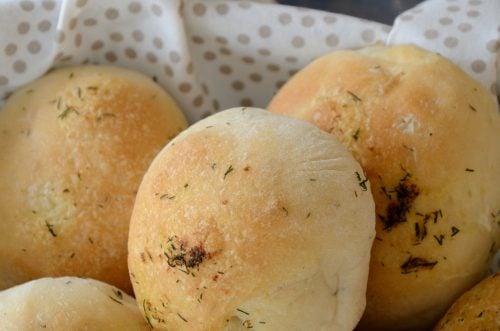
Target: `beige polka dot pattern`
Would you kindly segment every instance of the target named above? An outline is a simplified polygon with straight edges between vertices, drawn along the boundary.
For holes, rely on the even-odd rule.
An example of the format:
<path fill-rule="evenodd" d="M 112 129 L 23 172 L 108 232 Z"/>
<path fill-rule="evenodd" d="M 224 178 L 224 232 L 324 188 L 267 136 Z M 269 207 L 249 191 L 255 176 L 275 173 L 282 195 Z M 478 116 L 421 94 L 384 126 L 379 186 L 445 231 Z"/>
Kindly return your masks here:
<path fill-rule="evenodd" d="M 271 27 L 267 25 L 262 25 L 264 26 L 259 27 L 259 36 L 263 38 L 268 38 L 270 37 L 272 33 L 272 29 Z"/>
<path fill-rule="evenodd" d="M 16 88 L 27 83 L 50 68 L 57 53 L 57 42 L 60 38 L 55 29 L 60 3 L 47 0 L 20 0 L 16 1 L 0 1 L 0 108 L 3 104 L 2 97 L 8 95 Z"/>
<path fill-rule="evenodd" d="M 203 94 L 208 96 L 202 106 L 209 109 L 205 114 L 237 105 L 252 105 L 264 107 L 275 92 L 289 77 L 313 58 L 336 49 L 351 47 L 359 47 L 372 44 L 377 40 L 385 40 L 390 27 L 370 22 L 362 22 L 368 24 L 363 29 L 359 28 L 360 20 L 324 12 L 272 5 L 265 5 L 244 1 L 214 1 L 214 3 L 193 0 L 184 2 L 184 15 L 189 28 L 199 32 L 189 34 L 187 39 L 194 66 L 194 72 Z M 341 30 L 345 28 L 354 31 L 359 31 L 359 39 L 355 40 L 343 39 Z M 187 95 L 196 97 L 195 91 L 188 91 Z M 211 31 L 203 36 L 200 31 Z M 215 19 L 220 24 L 211 24 Z M 207 91 L 202 86 L 208 86 Z"/>
<path fill-rule="evenodd" d="M 444 45 L 448 48 L 453 48 L 457 46 L 458 44 L 458 39 L 454 37 L 446 37 L 444 40 Z"/>
<path fill-rule="evenodd" d="M 459 64 L 486 84 L 490 90 L 498 88 L 490 59 L 498 55 L 500 26 L 495 22 L 492 34 L 479 38 L 478 22 L 484 23 L 494 9 L 490 2 L 481 0 L 447 1 L 431 0 L 400 15 L 393 30 L 388 26 L 343 15 L 252 1 L 198 0 L 110 0 L 106 1 L 86 0 L 65 1 L 64 9 L 61 5 L 63 0 L 21 0 L 8 2 L 16 17 L 2 15 L 3 6 L 0 2 L 0 22 L 10 27 L 9 31 L 0 31 L 0 97 L 38 76 L 53 66 L 93 63 L 113 64 L 139 70 L 148 75 L 170 92 L 192 122 L 221 110 L 239 105 L 265 107 L 273 95 L 291 76 L 318 56 L 338 49 L 356 48 L 385 42 L 400 43 L 399 37 L 405 30 L 405 43 L 411 35 L 415 42 L 448 56 L 473 47 L 479 53 L 465 52 L 471 56 Z M 485 59 L 481 53 L 489 54 Z"/>
<path fill-rule="evenodd" d="M 50 11 L 54 10 L 54 9 L 56 6 L 55 1 L 50 1 L 50 0 L 48 1 L 44 0 L 46 1 L 42 1 L 42 5 L 45 10 Z"/>
<path fill-rule="evenodd" d="M 50 21 L 46 20 L 43 20 L 38 23 L 37 27 L 40 32 L 46 32 L 50 30 L 52 26 L 52 23 Z"/>
<path fill-rule="evenodd" d="M 30 24 L 27 22 L 22 22 L 17 25 L 17 32 L 21 35 L 27 34 L 30 30 Z"/>
<path fill-rule="evenodd" d="M 118 18 L 119 17 L 119 13 L 117 9 L 115 8 L 110 8 L 105 11 L 105 17 L 110 20 L 114 20 Z"/>
<path fill-rule="evenodd" d="M 495 63 L 498 56 L 500 56 L 498 43 L 500 31 L 496 31 L 500 10 L 500 1 L 469 0 L 465 1 L 445 1 L 431 0 L 421 4 L 413 9 L 401 14 L 397 19 L 387 41 L 387 44 L 413 43 L 438 53 L 452 60 L 474 78 L 483 83 L 484 87 L 489 90 L 493 85 L 498 86 L 497 82 L 500 78 L 500 74 Z M 492 91 L 493 93 L 498 95 L 498 91 Z M 411 20 L 406 16 L 411 15 Z"/>
<path fill-rule="evenodd" d="M 216 12 L 220 15 L 226 15 L 229 11 L 229 6 L 226 4 L 220 4 L 216 5 Z"/>
<path fill-rule="evenodd" d="M 136 14 L 140 12 L 142 8 L 142 6 L 140 2 L 133 1 L 135 2 L 131 2 L 128 6 L 128 9 L 131 13 Z"/>
<path fill-rule="evenodd" d="M 11 43 L 7 45 L 4 50 L 5 54 L 5 55 L 10 56 L 14 55 L 16 53 L 17 49 L 17 45 L 12 43 Z"/>
<path fill-rule="evenodd" d="M 35 54 L 39 53 L 41 49 L 41 45 L 39 41 L 35 40 L 29 42 L 27 46 L 29 53 Z"/>
<path fill-rule="evenodd" d="M 34 8 L 34 3 L 31 1 L 22 1 L 18 4 L 20 4 L 21 8 L 25 11 L 29 12 L 33 10 Z"/>

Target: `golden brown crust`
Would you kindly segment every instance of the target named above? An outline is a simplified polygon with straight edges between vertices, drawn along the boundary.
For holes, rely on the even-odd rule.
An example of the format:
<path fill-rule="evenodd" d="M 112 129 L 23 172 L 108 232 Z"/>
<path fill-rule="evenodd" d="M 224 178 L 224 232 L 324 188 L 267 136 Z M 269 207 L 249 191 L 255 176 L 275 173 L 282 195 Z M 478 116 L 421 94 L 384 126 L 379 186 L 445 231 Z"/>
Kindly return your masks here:
<path fill-rule="evenodd" d="M 0 265 L 0 289 L 44 276 L 76 275 L 95 278 L 113 284 L 127 291 L 131 291 L 126 262 L 126 245 L 129 219 L 137 189 L 143 174 L 156 153 L 186 125 L 183 115 L 168 95 L 148 78 L 140 74 L 120 68 L 96 66 L 84 66 L 56 70 L 15 93 L 0 112 Z"/>
<path fill-rule="evenodd" d="M 373 237 L 374 208 L 367 186 L 361 187 L 356 173 L 362 174 L 360 167 L 336 140 L 309 124 L 256 109 L 244 108 L 224 111 L 197 123 L 177 137 L 159 154 L 146 174 L 140 187 L 133 213 L 129 241 L 129 266 L 137 299 L 150 323 L 159 329 L 192 330 L 221 330 L 232 325 L 237 329 L 251 325 L 258 330 L 314 330 L 325 329 L 352 330 L 363 310 L 369 251 Z"/>
<path fill-rule="evenodd" d="M 366 329 L 379 329 L 384 330 L 428 327 L 438 319 L 456 297 L 484 275 L 498 236 L 497 215 L 500 209 L 499 171 L 500 120 L 493 100 L 484 88 L 443 57 L 412 46 L 400 46 L 389 48 L 370 48 L 357 51 L 341 51 L 320 58 L 297 74 L 282 88 L 268 106 L 271 111 L 304 119 L 333 134 L 351 150 L 366 172 L 371 183 L 377 211 L 377 235 L 372 252 L 367 302 L 367 311 L 361 324 Z"/>
<path fill-rule="evenodd" d="M 434 329 L 436 331 L 440 330 L 445 331 L 461 330 L 465 331 L 484 330 L 497 330 L 500 326 L 500 273 L 497 272 L 483 280 L 471 289 L 459 297 L 447 312 Z"/>

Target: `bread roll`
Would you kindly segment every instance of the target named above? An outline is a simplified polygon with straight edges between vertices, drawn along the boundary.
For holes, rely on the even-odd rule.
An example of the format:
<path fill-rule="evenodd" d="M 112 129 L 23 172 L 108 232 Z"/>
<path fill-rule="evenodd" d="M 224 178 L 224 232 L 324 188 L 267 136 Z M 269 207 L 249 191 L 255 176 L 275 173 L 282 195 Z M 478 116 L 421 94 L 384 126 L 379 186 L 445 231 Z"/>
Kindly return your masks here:
<path fill-rule="evenodd" d="M 307 123 L 253 108 L 236 108 L 216 114 L 197 123 L 182 133 L 160 152 L 142 181 L 133 211 L 129 241 L 129 267 L 136 298 L 143 313 L 155 329 L 164 330 L 283 330 L 353 330 L 364 308 L 370 246 L 374 237 L 374 207 L 368 184 L 359 165 L 336 139 Z"/>
<path fill-rule="evenodd" d="M 91 330 L 123 331 L 128 330 L 132 331 L 149 330 L 147 323 L 143 318 L 134 299 L 117 288 L 102 282 L 90 279 L 83 279 L 75 277 L 62 277 L 60 278 L 44 278 L 31 281 L 0 292 L 0 329 L 4 331 L 14 331 L 21 330 L 25 331 L 38 330 L 56 331 L 63 330 Z"/>
<path fill-rule="evenodd" d="M 404 45 L 393 47 L 377 47 L 351 51 L 339 51 L 320 58 L 295 75 L 277 94 L 268 106 L 271 111 L 303 119 L 334 135 L 350 150 L 366 172 L 371 184 L 377 211 L 377 235 L 372 252 L 367 299 L 367 310 L 360 326 L 361 330 L 421 330 L 431 328 L 451 304 L 455 298 L 483 277 L 495 247 L 500 242 L 498 233 L 500 217 L 500 119 L 494 100 L 482 86 L 445 58 L 413 46 Z"/>
<path fill-rule="evenodd" d="M 500 330 L 500 273 L 497 273 L 488 277 L 461 296 L 452 306 L 434 329 L 435 331 L 474 330 Z"/>
<path fill-rule="evenodd" d="M 95 278 L 117 286 L 130 292 L 131 287 L 126 263 L 128 226 L 136 192 L 143 174 L 158 151 L 186 125 L 184 117 L 170 97 L 150 79 L 138 73 L 120 68 L 99 66 L 82 66 L 55 70 L 18 91 L 10 97 L 0 115 L 0 289 L 41 277 L 71 275 Z"/>

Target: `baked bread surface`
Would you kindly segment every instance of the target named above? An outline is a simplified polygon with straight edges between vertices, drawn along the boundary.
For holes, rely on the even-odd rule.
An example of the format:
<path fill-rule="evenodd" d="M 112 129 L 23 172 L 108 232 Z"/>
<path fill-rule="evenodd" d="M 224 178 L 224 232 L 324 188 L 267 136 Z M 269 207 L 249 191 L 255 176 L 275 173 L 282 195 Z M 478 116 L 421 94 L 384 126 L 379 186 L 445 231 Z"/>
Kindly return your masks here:
<path fill-rule="evenodd" d="M 437 325 L 434 329 L 435 331 L 458 330 L 470 331 L 477 330 L 498 330 L 500 327 L 500 273 L 498 272 L 483 280 L 458 298 Z"/>
<path fill-rule="evenodd" d="M 55 331 L 63 330 L 88 331 L 98 331 L 102 330 L 117 331 L 145 331 L 150 329 L 140 313 L 134 298 L 115 287 L 99 281 L 74 277 L 60 277 L 58 278 L 42 278 L 19 285 L 0 292 L 0 329 L 4 331 L 15 331 L 19 330 L 28 331 L 42 330 Z"/>
<path fill-rule="evenodd" d="M 41 277 L 69 275 L 96 278 L 131 292 L 126 263 L 128 226 L 135 196 L 142 176 L 158 151 L 181 130 L 187 126 L 184 117 L 172 99 L 149 78 L 139 73 L 121 68 L 101 66 L 82 66 L 57 69 L 14 93 L 0 112 L 0 288 L 5 288 Z"/>
<path fill-rule="evenodd" d="M 254 108 L 236 108 L 218 113 L 195 124 L 168 144 L 152 163 L 141 184 L 134 208 L 129 239 L 129 267 L 134 290 L 141 310 L 151 325 L 161 330 L 352 330 L 364 310 L 369 253 L 374 234 L 374 206 L 367 182 L 359 165 L 336 139 L 307 123 Z"/>
<path fill-rule="evenodd" d="M 484 88 L 444 57 L 410 45 L 390 47 L 375 47 L 352 51 L 340 51 L 319 58 L 294 76 L 275 96 L 268 107 L 270 111 L 295 117 L 310 122 L 339 139 L 361 164 L 369 179 L 376 206 L 377 219 L 376 226 L 377 236 L 372 250 L 366 312 L 360 326 L 364 330 L 418 330 L 431 328 L 459 295 L 479 281 L 485 274 L 489 262 L 499 243 L 500 199 L 500 119 L 495 101 Z"/>

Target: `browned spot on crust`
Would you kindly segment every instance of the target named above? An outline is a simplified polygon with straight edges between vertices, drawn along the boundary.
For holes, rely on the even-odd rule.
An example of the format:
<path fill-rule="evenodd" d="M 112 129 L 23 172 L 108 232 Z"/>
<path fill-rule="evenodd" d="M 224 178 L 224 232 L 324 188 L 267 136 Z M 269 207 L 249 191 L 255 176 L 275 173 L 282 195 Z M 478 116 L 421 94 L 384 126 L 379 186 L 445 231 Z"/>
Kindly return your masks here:
<path fill-rule="evenodd" d="M 171 236 L 168 240 L 163 253 L 167 260 L 167 264 L 172 268 L 183 272 L 187 274 L 193 274 L 193 269 L 199 270 L 199 266 L 206 260 L 212 258 L 214 254 L 206 251 L 202 242 L 190 248 L 187 247 L 188 245 L 187 241 L 181 240 L 176 236 Z"/>
<path fill-rule="evenodd" d="M 430 261 L 426 259 L 418 257 L 413 257 L 411 256 L 400 266 L 402 275 L 403 274 L 407 274 L 412 272 L 416 272 L 420 270 L 430 270 L 439 262 L 435 261 Z"/>
<path fill-rule="evenodd" d="M 389 193 L 395 193 L 396 197 L 395 201 L 391 201 L 387 206 L 385 215 L 378 215 L 384 224 L 384 230 L 389 231 L 395 226 L 399 224 L 407 221 L 407 216 L 411 208 L 414 201 L 420 193 L 419 188 L 414 184 L 410 182 L 408 178 L 403 178 L 394 189 L 394 190 Z M 392 198 L 392 194 L 388 197 Z"/>

